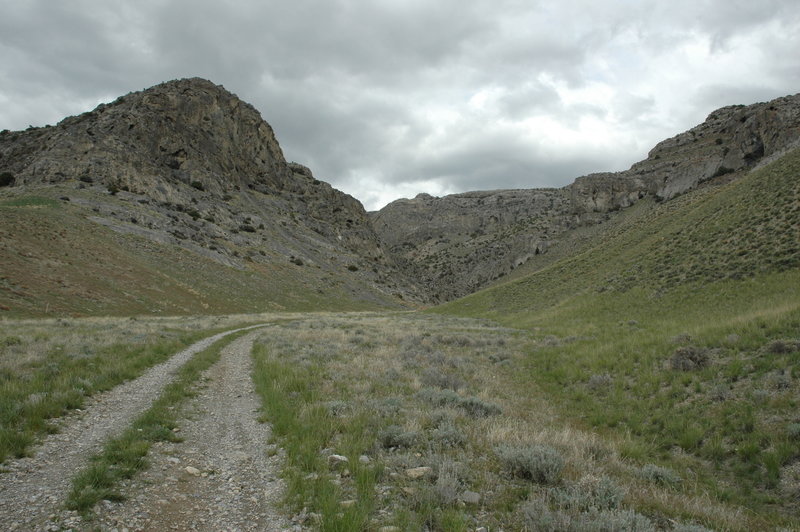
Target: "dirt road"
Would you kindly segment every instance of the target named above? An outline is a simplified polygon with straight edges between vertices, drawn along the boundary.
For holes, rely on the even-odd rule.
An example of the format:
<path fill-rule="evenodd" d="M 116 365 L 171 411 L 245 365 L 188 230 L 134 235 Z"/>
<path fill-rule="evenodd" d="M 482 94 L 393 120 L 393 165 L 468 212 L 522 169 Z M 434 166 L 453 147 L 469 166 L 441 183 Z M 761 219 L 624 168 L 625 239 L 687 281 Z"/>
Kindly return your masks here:
<path fill-rule="evenodd" d="M 142 412 L 148 408 L 174 376 L 176 370 L 194 355 L 224 336 L 243 329 L 237 329 L 212 336 L 196 343 L 162 363 L 153 367 L 140 377 L 93 397 L 83 411 L 67 417 L 60 422 L 59 432 L 48 436 L 32 450 L 32 456 L 11 461 L 3 466 L 6 472 L 0 475 L 0 530 L 59 530 L 79 526 L 80 520 L 62 509 L 74 475 L 86 465 L 89 457 L 98 452 L 106 440 L 122 432 Z M 235 342 L 238 352 L 246 348 L 247 342 L 252 342 L 252 334 Z M 248 372 L 241 382 L 226 386 L 251 386 Z M 256 407 L 242 406 L 250 409 L 251 414 Z M 231 351 L 230 345 L 222 357 Z M 235 378 L 241 377 L 241 373 L 237 373 Z"/>

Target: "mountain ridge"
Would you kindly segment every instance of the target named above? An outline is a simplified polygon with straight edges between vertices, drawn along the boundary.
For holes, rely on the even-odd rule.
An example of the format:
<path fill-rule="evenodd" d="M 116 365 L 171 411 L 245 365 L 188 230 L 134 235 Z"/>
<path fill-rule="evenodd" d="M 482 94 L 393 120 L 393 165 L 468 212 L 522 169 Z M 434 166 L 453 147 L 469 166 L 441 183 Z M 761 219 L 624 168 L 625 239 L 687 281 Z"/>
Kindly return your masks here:
<path fill-rule="evenodd" d="M 10 183 L 0 191 L 11 202 L 31 193 L 68 201 L 91 224 L 160 245 L 176 247 L 225 267 L 244 272 L 282 271 L 290 263 L 298 280 L 309 278 L 309 289 L 325 292 L 324 284 L 347 285 L 352 297 L 370 293 L 366 299 L 399 306 L 449 301 L 488 286 L 524 265 L 528 270 L 554 249 L 570 245 L 567 236 L 580 228 L 602 224 L 645 197 L 664 202 L 699 186 L 734 178 L 800 144 L 800 94 L 748 106 L 728 106 L 711 113 L 704 123 L 657 144 L 643 161 L 622 172 L 589 174 L 562 188 L 474 191 L 437 198 L 423 193 L 412 199 L 400 199 L 375 212 L 367 213 L 359 201 L 315 177 L 309 167 L 286 161 L 273 130 L 256 109 L 225 89 L 199 77 L 171 81 L 120 97 L 89 112 L 63 119 L 57 125 L 0 134 L 0 171 Z M 19 303 L 17 296 L 7 298 L 7 308 Z M 7 282 L 8 286 L 24 284 L 19 279 Z"/>
<path fill-rule="evenodd" d="M 130 93 L 80 116 L 66 118 L 54 126 L 0 134 L 0 172 L 13 178 L 11 185 L 0 189 L 10 206 L 32 194 L 68 201 L 62 208 L 77 216 L 71 221 L 84 232 L 93 225 L 142 240 L 135 245 L 146 248 L 151 243 L 186 250 L 202 261 L 210 260 L 226 268 L 284 282 L 287 275 L 307 284 L 311 298 L 345 287 L 352 300 L 365 299 L 381 306 L 404 306 L 408 300 L 419 299 L 412 285 L 384 254 L 359 201 L 315 178 L 307 167 L 286 161 L 272 130 L 254 108 L 220 86 L 198 78 L 170 81 L 140 92 Z M 59 292 L 56 272 L 47 272 L 38 296 L 32 295 L 30 305 L 50 292 Z M 6 294 L 8 307 L 29 307 L 19 296 Z M 9 235 L 19 235 L 20 227 L 4 227 Z M 7 281 L 8 285 L 25 285 L 24 277 Z M 45 256 L 36 267 L 46 272 Z M 266 305 L 274 296 L 266 292 L 263 296 Z M 17 216 L 25 210 L 16 206 Z M 87 255 L 87 268 L 93 267 Z"/>
<path fill-rule="evenodd" d="M 521 266 L 537 259 L 565 240 L 562 236 L 578 228 L 602 223 L 644 198 L 667 201 L 698 187 L 733 179 L 800 146 L 800 93 L 757 104 L 723 107 L 709 114 L 704 122 L 687 131 L 658 143 L 645 158 L 624 171 L 588 174 L 561 188 L 483 191 L 457 194 L 437 198 L 427 195 L 397 200 L 370 215 L 380 238 L 387 246 L 387 252 L 442 302 L 466 295 L 497 281 Z M 515 203 L 524 207 L 508 209 Z"/>

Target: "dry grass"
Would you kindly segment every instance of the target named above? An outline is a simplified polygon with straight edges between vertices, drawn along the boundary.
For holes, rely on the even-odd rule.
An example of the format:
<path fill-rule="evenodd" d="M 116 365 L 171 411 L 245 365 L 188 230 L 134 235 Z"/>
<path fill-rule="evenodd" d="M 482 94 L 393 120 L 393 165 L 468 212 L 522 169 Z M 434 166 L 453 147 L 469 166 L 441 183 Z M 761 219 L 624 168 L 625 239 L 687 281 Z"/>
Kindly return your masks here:
<path fill-rule="evenodd" d="M 649 520 L 655 527 L 668 523 L 696 523 L 727 530 L 746 530 L 759 521 L 740 510 L 699 492 L 687 481 L 674 486 L 655 484 L 639 475 L 643 464 L 625 457 L 626 437 L 602 437 L 564 418 L 524 372 L 523 358 L 536 344 L 534 336 L 484 322 L 435 316 L 362 314 L 315 316 L 285 323 L 262 337 L 255 351 L 262 372 L 270 372 L 271 385 L 277 392 L 265 406 L 267 420 L 280 418 L 282 407 L 273 403 L 285 395 L 286 407 L 295 408 L 291 435 L 277 431 L 279 443 L 288 447 L 289 502 L 298 510 L 308 508 L 312 522 L 322 530 L 371 529 L 392 525 L 405 529 L 464 530 L 477 527 L 523 529 L 526 525 L 525 508 L 529 501 L 544 501 L 557 518 L 576 523 L 589 518 L 579 507 L 554 507 L 552 489 L 591 501 L 591 489 L 603 478 L 626 494 L 610 519 Z M 497 453 L 502 446 L 524 449 L 552 448 L 565 463 L 561 478 L 544 482 L 511 473 Z M 462 405 L 467 400 L 499 406 L 499 413 L 479 416 Z M 330 466 L 325 456 L 336 453 L 350 458 L 346 471 Z M 364 486 L 364 471 L 358 461 L 361 456 L 369 457 L 370 486 Z M 340 501 L 358 501 L 352 508 L 342 512 Z M 429 466 L 417 479 L 408 470 Z M 467 492 L 478 493 L 480 503 L 470 502 Z M 295 446 L 297 455 L 310 453 L 305 460 L 292 459 Z"/>
<path fill-rule="evenodd" d="M 0 371 L 23 371 L 27 367 L 41 362 L 54 350 L 62 350 L 75 356 L 87 355 L 116 344 L 139 344 L 183 332 L 191 332 L 232 327 L 240 323 L 267 320 L 271 315 L 256 315 L 118 318 L 110 317 L 0 320 Z"/>
<path fill-rule="evenodd" d="M 255 320 L 265 321 L 269 315 L 253 316 L 156 318 L 87 318 L 36 320 L 0 320 L 0 463 L 10 456 L 24 456 L 35 441 L 44 433 L 57 430 L 54 419 L 82 406 L 87 397 L 138 376 L 148 368 L 162 361 L 194 341 L 218 331 Z"/>

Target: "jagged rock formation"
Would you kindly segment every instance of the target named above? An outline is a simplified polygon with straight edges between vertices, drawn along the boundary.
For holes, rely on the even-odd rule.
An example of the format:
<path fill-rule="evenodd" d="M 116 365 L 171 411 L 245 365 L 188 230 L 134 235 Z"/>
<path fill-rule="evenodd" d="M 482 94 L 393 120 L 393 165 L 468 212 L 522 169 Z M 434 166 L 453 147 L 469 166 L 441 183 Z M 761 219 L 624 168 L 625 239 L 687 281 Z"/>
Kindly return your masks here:
<path fill-rule="evenodd" d="M 124 234 L 133 234 L 162 244 L 180 247 L 229 267 L 265 271 L 291 263 L 312 273 L 317 286 L 346 285 L 350 294 L 368 293 L 434 303 L 455 298 L 482 288 L 559 243 L 570 229 L 597 224 L 645 197 L 665 201 L 715 178 L 744 171 L 800 145 L 800 94 L 750 106 L 728 106 L 713 112 L 703 124 L 656 145 L 645 159 L 624 172 L 590 174 L 561 189 L 504 190 L 466 193 L 437 198 L 424 194 L 392 203 L 369 216 L 358 201 L 315 178 L 307 167 L 286 161 L 271 128 L 254 108 L 220 86 L 198 78 L 167 82 L 141 92 L 131 93 L 82 115 L 66 118 L 56 126 L 0 133 L 0 187 L 12 183 L 12 189 L 52 188 L 86 210 L 90 220 Z"/>
<path fill-rule="evenodd" d="M 575 225 L 578 219 L 571 212 L 570 193 L 563 189 L 531 189 L 472 192 L 437 198 L 423 193 L 412 199 L 402 199 L 391 203 L 379 211 L 371 214 L 374 226 L 391 255 L 417 280 L 436 301 L 444 301 L 475 291 L 546 250 L 557 235 Z"/>
<path fill-rule="evenodd" d="M 293 264 L 321 269 L 337 276 L 344 275 L 392 297 L 416 298 L 413 286 L 384 253 L 361 203 L 315 178 L 308 168 L 285 160 L 275 135 L 256 109 L 222 87 L 196 77 L 168 82 L 140 92 L 131 93 L 82 115 L 66 118 L 55 126 L 0 133 L 0 172 L 13 177 L 13 188 L 63 187 L 72 203 L 92 210 L 92 220 L 117 231 L 139 235 L 163 244 L 179 246 L 231 267 L 242 269 L 251 264 Z"/>
<path fill-rule="evenodd" d="M 398 200 L 371 214 L 375 228 L 388 251 L 438 300 L 447 300 L 468 294 L 507 274 L 523 263 L 557 243 L 564 232 L 583 225 L 599 223 L 645 197 L 668 200 L 714 178 L 751 169 L 762 161 L 800 146 L 800 94 L 748 106 L 728 106 L 711 113 L 705 122 L 655 146 L 644 160 L 633 165 L 629 170 L 616 173 L 597 173 L 577 178 L 573 183 L 561 189 L 508 190 L 466 193 L 436 198 L 422 194 L 413 199 Z"/>
<path fill-rule="evenodd" d="M 780 154 L 800 145 L 800 94 L 780 98 L 764 103 L 723 107 L 711 113 L 703 123 L 687 131 L 657 144 L 649 153 L 646 159 L 634 164 L 629 170 L 617 173 L 593 174 L 578 178 L 570 187 L 574 212 L 604 212 L 626 207 L 648 194 L 664 201 L 685 192 L 714 177 L 752 168 L 761 160 Z"/>

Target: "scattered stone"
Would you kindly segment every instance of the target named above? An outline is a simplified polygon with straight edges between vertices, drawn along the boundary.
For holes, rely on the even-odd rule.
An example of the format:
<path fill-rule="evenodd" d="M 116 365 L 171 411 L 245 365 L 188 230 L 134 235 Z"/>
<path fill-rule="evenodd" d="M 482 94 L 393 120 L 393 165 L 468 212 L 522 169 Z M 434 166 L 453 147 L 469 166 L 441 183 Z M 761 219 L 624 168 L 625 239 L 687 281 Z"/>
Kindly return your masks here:
<path fill-rule="evenodd" d="M 340 506 L 344 508 L 349 508 L 355 505 L 357 501 L 355 500 L 349 499 L 351 500 L 345 500 L 340 502 Z"/>
<path fill-rule="evenodd" d="M 406 476 L 412 479 L 418 479 L 432 474 L 432 467 L 422 466 L 424 467 L 419 467 L 407 469 L 405 471 Z"/>
<path fill-rule="evenodd" d="M 464 491 L 460 496 L 460 500 L 467 504 L 471 504 L 475 505 L 479 504 L 481 500 L 481 496 L 477 492 L 469 491 Z"/>
<path fill-rule="evenodd" d="M 335 468 L 340 466 L 349 462 L 349 459 L 345 456 L 333 454 L 328 457 L 328 463 L 331 468 Z"/>
<path fill-rule="evenodd" d="M 185 471 L 189 474 L 195 476 L 200 476 L 201 474 L 200 470 L 192 466 L 187 466 L 186 468 L 185 466 Z"/>
<path fill-rule="evenodd" d="M 366 455 L 362 455 L 360 456 L 359 457 L 359 462 L 363 464 L 367 464 L 371 462 L 370 458 Z"/>

